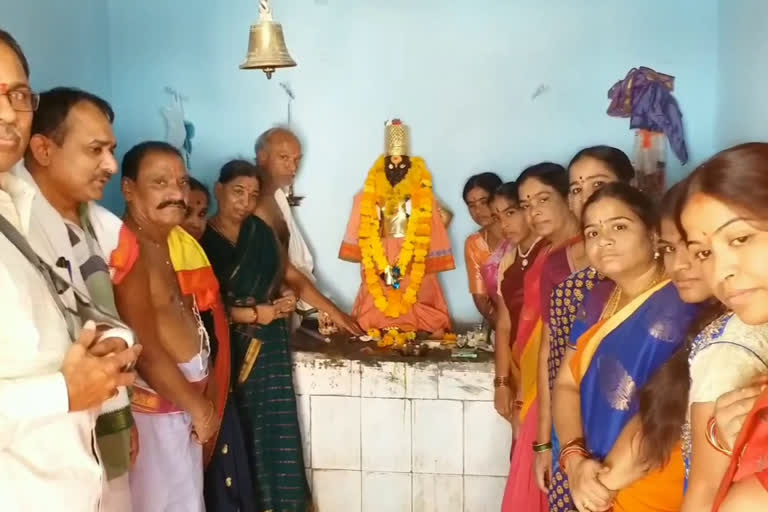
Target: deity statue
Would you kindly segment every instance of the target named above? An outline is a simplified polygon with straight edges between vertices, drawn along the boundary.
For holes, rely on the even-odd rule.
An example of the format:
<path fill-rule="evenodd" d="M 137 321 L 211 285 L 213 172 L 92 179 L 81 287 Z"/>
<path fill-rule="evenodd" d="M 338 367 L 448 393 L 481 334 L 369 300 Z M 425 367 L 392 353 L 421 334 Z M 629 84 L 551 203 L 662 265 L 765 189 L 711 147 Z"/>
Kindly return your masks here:
<path fill-rule="evenodd" d="M 439 204 L 432 191 L 432 177 L 422 158 L 409 156 L 407 127 L 398 119 L 386 122 L 385 154 L 378 158 L 369 172 L 361 192 L 355 196 L 353 207 L 339 255 L 340 259 L 361 264 L 361 284 L 353 310 L 353 315 L 364 330 L 396 328 L 404 332 L 421 331 L 437 336 L 452 329 L 446 302 L 437 277 L 437 273 L 454 269 L 455 265 L 446 228 L 451 216 Z"/>

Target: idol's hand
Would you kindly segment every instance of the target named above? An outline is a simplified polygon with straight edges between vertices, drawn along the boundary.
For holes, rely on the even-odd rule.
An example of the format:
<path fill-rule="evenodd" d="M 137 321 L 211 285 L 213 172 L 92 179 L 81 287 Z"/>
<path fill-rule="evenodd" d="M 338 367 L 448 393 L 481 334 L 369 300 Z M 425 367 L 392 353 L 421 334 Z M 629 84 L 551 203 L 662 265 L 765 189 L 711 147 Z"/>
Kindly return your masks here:
<path fill-rule="evenodd" d="M 61 371 L 67 387 L 70 411 L 76 411 L 85 410 L 100 406 L 104 402 L 117 394 L 117 388 L 123 386 L 130 386 L 135 381 L 135 373 L 131 371 L 123 371 L 124 368 L 133 366 L 141 351 L 141 346 L 137 345 L 116 353 L 110 353 L 100 357 L 89 353 L 95 341 L 95 327 L 92 321 L 88 321 L 84 326 L 77 340 L 69 349 L 62 364 Z"/>
<path fill-rule="evenodd" d="M 612 503 L 615 493 L 604 487 L 600 482 L 598 477 L 602 469 L 601 464 L 593 459 L 581 458 L 570 463 L 566 469 L 573 501 L 579 512 L 603 512 L 608 510 L 612 507 Z"/>
<path fill-rule="evenodd" d="M 747 416 L 751 411 L 755 403 L 768 384 L 768 376 L 761 376 L 753 381 L 749 386 L 726 393 L 718 398 L 715 405 L 714 415 L 716 423 L 717 439 L 724 447 L 731 451 L 742 428 Z"/>
<path fill-rule="evenodd" d="M 219 419 L 213 402 L 209 400 L 205 400 L 204 405 L 198 410 L 191 414 L 192 418 L 192 437 L 198 444 L 204 444 L 217 432 L 219 425 Z"/>
<path fill-rule="evenodd" d="M 534 474 L 537 484 L 543 493 L 548 493 L 551 485 L 552 469 L 553 463 L 551 450 L 535 453 L 534 466 Z"/>
<path fill-rule="evenodd" d="M 336 326 L 355 336 L 363 336 L 365 333 L 358 324 L 352 317 L 341 311 L 337 310 L 338 311 L 327 312 L 330 318 Z"/>

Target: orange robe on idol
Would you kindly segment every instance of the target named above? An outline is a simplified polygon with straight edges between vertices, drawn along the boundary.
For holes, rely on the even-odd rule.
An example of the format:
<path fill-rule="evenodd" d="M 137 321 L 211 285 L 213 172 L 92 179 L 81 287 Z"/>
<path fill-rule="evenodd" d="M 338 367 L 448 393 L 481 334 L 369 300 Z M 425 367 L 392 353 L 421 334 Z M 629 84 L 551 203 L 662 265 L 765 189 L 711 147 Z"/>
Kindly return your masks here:
<path fill-rule="evenodd" d="M 416 303 L 407 314 L 402 314 L 397 318 L 388 317 L 375 306 L 373 297 L 368 290 L 361 265 L 361 284 L 353 310 L 353 315 L 364 330 L 394 327 L 407 331 L 417 330 L 432 333 L 442 330 L 450 331 L 451 325 L 447 304 L 437 277 L 437 273 L 454 269 L 455 265 L 448 235 L 440 214 L 439 206 L 435 200 L 433 207 L 431 240 L 430 249 L 426 261 L 426 274 L 423 279 Z M 345 261 L 361 263 L 361 253 L 358 238 L 360 222 L 362 192 L 355 196 L 352 211 L 338 257 Z M 382 221 L 382 241 L 390 266 L 396 263 L 405 238 L 392 236 L 387 222 Z M 409 283 L 409 268 L 401 282 L 401 288 L 406 289 Z"/>

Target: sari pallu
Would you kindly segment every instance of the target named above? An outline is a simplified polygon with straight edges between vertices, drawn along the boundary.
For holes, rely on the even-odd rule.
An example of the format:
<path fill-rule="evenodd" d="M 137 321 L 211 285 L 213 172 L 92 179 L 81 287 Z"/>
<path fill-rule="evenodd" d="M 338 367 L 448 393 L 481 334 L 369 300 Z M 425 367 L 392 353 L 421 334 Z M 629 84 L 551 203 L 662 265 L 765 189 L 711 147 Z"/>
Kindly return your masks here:
<path fill-rule="evenodd" d="M 233 323 L 231 335 L 232 355 L 232 382 L 234 386 L 235 401 L 241 420 L 253 477 L 258 511 L 290 512 L 310 510 L 311 498 L 305 474 L 301 440 L 292 377 L 292 365 L 289 347 L 289 330 L 286 320 L 280 318 L 267 325 Z M 278 242 L 273 232 L 260 218 L 250 216 L 243 224 L 235 247 L 209 227 L 202 240 L 221 282 L 226 305 L 230 307 L 250 307 L 271 301 L 278 296 L 284 273 Z"/>
<path fill-rule="evenodd" d="M 578 349 L 569 366 L 580 389 L 581 414 L 587 448 L 595 459 L 603 460 L 613 447 L 622 430 L 638 410 L 636 395 L 663 363 L 667 361 L 683 343 L 689 326 L 697 316 L 700 306 L 683 303 L 676 289 L 668 279 L 647 290 L 609 318 L 600 319 L 606 301 L 601 297 L 587 296 L 572 328 L 572 339 L 578 339 Z M 615 511 L 650 512 L 678 511 L 682 503 L 684 474 L 681 449 L 678 445 L 666 466 L 653 472 L 617 494 L 613 505 Z"/>
<path fill-rule="evenodd" d="M 601 276 L 594 268 L 589 267 L 572 274 L 554 288 L 549 297 L 549 315 L 550 347 L 548 360 L 549 384 L 550 393 L 552 393 L 555 379 L 565 356 L 573 323 L 586 295 L 590 295 L 599 304 L 604 304 L 615 285 Z M 559 466 L 559 458 L 561 446 L 553 425 L 552 434 L 552 482 L 548 495 L 550 512 L 575 512 L 576 510 L 572 502 L 567 475 Z"/>
<path fill-rule="evenodd" d="M 523 305 L 520 311 L 516 340 L 513 349 L 513 359 L 520 369 L 521 380 L 519 389 L 523 404 L 519 414 L 519 430 L 515 443 L 502 506 L 502 512 L 523 511 L 542 512 L 547 510 L 547 496 L 538 488 L 532 469 L 534 455 L 532 444 L 536 439 L 538 427 L 537 375 L 539 346 L 541 341 L 542 325 L 540 305 L 540 283 L 543 268 L 549 253 L 549 248 L 542 248 L 532 265 L 526 272 L 523 279 Z"/>

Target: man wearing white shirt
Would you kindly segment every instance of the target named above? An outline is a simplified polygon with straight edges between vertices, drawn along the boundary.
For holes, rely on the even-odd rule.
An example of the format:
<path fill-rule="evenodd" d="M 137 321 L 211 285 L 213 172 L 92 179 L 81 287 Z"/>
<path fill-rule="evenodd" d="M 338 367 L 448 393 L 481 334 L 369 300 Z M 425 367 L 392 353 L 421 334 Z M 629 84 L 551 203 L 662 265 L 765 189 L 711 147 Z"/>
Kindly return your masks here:
<path fill-rule="evenodd" d="M 36 189 L 9 172 L 20 160 L 28 142 L 33 114 L 39 97 L 30 90 L 28 64 L 18 44 L 7 32 L 0 31 L 0 213 L 8 234 L 0 234 L 0 390 L 0 498 L 4 512 L 57 510 L 77 512 L 98 510 L 101 497 L 102 470 L 95 448 L 94 423 L 102 403 L 116 392 L 118 386 L 131 385 L 135 375 L 121 370 L 135 361 L 141 348 L 126 349 L 124 340 L 113 338 L 95 343 L 95 332 L 92 324 L 79 329 L 79 321 L 72 313 L 76 306 L 72 289 L 58 289 L 52 276 L 46 276 L 18 247 L 36 234 L 30 217 Z M 57 303 L 54 292 L 61 292 Z"/>

